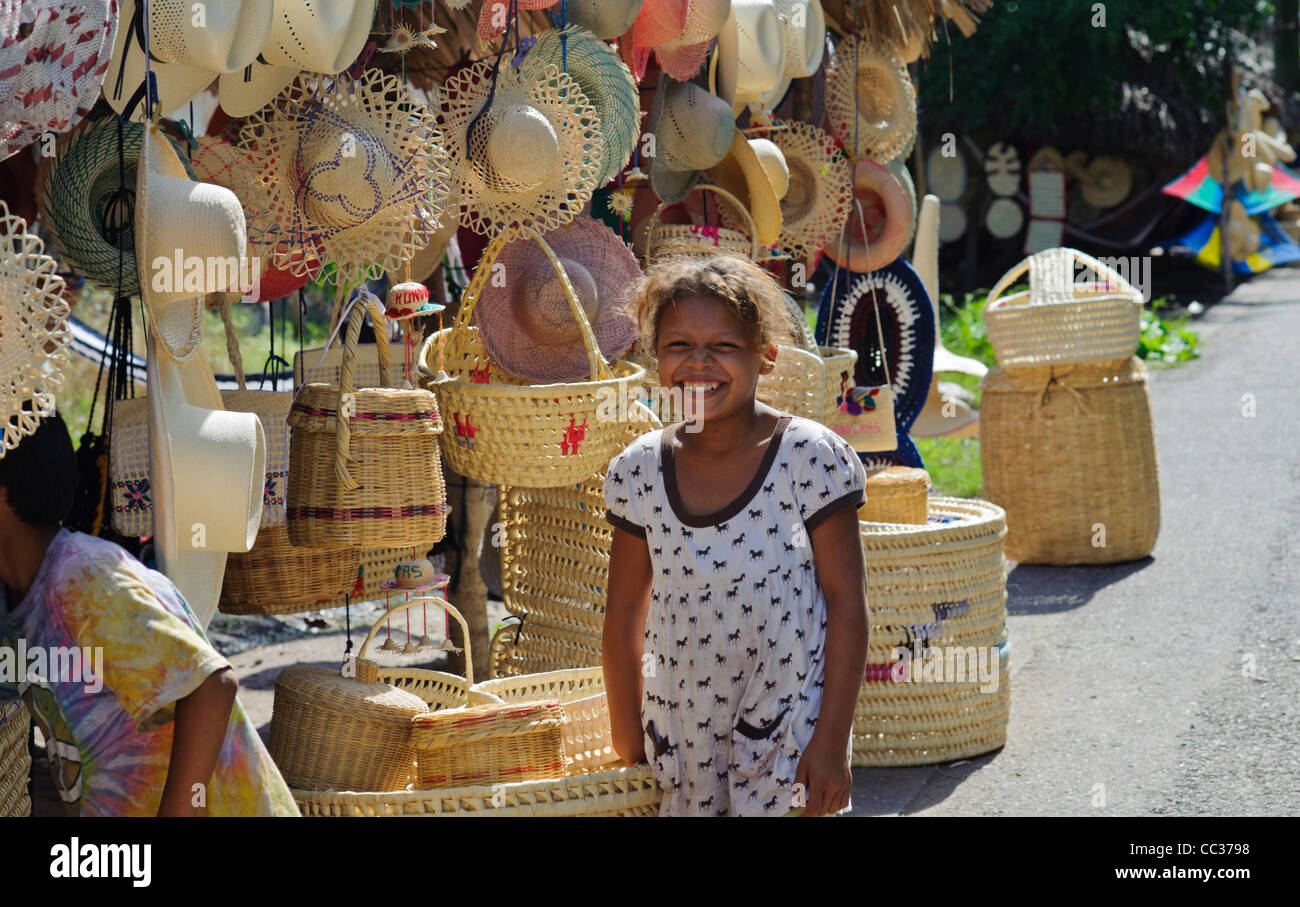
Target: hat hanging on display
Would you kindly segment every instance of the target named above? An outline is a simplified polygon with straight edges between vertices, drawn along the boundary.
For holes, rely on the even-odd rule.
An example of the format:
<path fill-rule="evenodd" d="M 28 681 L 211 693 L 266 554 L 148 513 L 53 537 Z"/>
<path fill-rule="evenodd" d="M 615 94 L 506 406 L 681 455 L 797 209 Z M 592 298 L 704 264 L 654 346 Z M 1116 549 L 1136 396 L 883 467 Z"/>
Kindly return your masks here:
<path fill-rule="evenodd" d="M 767 250 L 778 243 L 782 229 L 781 200 L 788 190 L 790 175 L 784 156 L 779 147 L 770 140 L 761 138 L 748 139 L 738 131 L 727 156 L 713 168 L 712 173 L 716 184 L 738 199 L 747 209 L 754 222 L 760 247 Z M 723 196 L 718 203 L 726 224 L 734 226 L 746 220 L 742 214 L 731 209 L 731 203 Z"/>
<path fill-rule="evenodd" d="M 600 172 L 596 179 L 596 186 L 603 186 L 615 178 L 628 163 L 640 137 L 641 113 L 637 86 L 628 67 L 610 47 L 591 33 L 577 27 L 571 27 L 559 32 L 547 32 L 540 37 L 523 62 L 521 72 L 526 74 L 540 71 L 543 66 L 553 65 L 574 79 L 599 116 L 603 143 Z"/>
<path fill-rule="evenodd" d="M 64 281 L 56 273 L 57 262 L 44 252 L 43 242 L 28 230 L 26 222 L 10 213 L 6 204 L 0 200 L 0 457 L 37 429 L 41 420 L 55 412 L 55 393 L 61 389 L 71 335 L 68 326 L 70 307 L 63 297 Z"/>
<path fill-rule="evenodd" d="M 140 123 L 126 123 L 112 115 L 88 119 L 58 141 L 57 150 L 39 192 L 40 216 L 64 265 L 79 272 L 98 287 L 118 297 L 133 296 L 139 292 L 134 228 L 135 176 L 144 128 Z M 119 159 L 119 128 L 122 151 Z M 190 167 L 182 157 L 182 167 Z"/>
<path fill-rule="evenodd" d="M 821 0 L 777 0 L 776 6 L 782 22 L 786 45 L 785 56 L 784 76 L 791 79 L 812 77 L 822 65 L 825 49 L 826 22 Z"/>
<path fill-rule="evenodd" d="M 459 188 L 453 183 L 447 199 L 447 209 L 442 218 L 443 224 L 426 245 L 415 252 L 409 263 L 410 279 L 422 282 L 430 278 L 440 266 L 449 246 L 459 227 L 459 219 L 454 215 L 459 206 Z"/>
<path fill-rule="evenodd" d="M 827 121 L 833 134 L 855 155 L 885 163 L 902 155 L 915 138 L 917 119 L 917 102 L 915 90 L 906 66 L 896 54 L 881 50 L 860 37 L 852 36 L 841 41 L 828 68 L 827 91 Z"/>
<path fill-rule="evenodd" d="M 223 74 L 220 78 L 219 96 L 222 109 L 233 117 L 247 116 L 271 102 L 303 72 L 335 74 L 351 66 L 366 44 L 378 0 L 274 0 L 274 13 L 269 37 L 252 63 L 238 72 Z"/>
<path fill-rule="evenodd" d="M 845 227 L 845 234 L 837 237 L 824 248 L 831 260 L 856 272 L 874 271 L 891 263 L 900 255 L 907 242 L 909 228 L 912 218 L 909 201 L 905 189 L 887 168 L 871 160 L 861 158 L 853 170 L 853 202 Z M 862 210 L 860 218 L 856 208 L 859 204 Z"/>
<path fill-rule="evenodd" d="M 478 23 L 478 33 L 481 40 L 488 42 L 505 32 L 509 24 L 509 13 L 512 0 L 483 0 Z M 518 12 L 546 9 L 555 6 L 561 0 L 513 0 Z"/>
<path fill-rule="evenodd" d="M 959 147 L 955 143 L 949 148 L 942 144 L 933 148 L 927 156 L 926 163 L 926 178 L 927 188 L 943 202 L 954 202 L 960 199 L 965 193 L 967 182 L 966 161 Z"/>
<path fill-rule="evenodd" d="M 1042 146 L 1029 159 L 1026 170 L 1030 172 L 1049 171 L 1066 171 L 1065 159 L 1059 150 L 1051 146 Z"/>
<path fill-rule="evenodd" d="M 384 318 L 388 321 L 405 321 L 418 317 L 436 314 L 445 310 L 445 306 L 430 301 L 428 289 L 420 282 L 412 280 L 393 284 L 389 289 L 387 295 L 387 306 L 384 312 Z"/>
<path fill-rule="evenodd" d="M 787 47 L 783 26 L 773 0 L 733 0 L 731 13 L 718 35 L 716 70 L 717 92 L 721 97 L 731 99 L 733 109 L 739 110 L 748 105 L 764 106 L 764 96 L 773 93 L 783 80 L 786 66 Z"/>
<path fill-rule="evenodd" d="M 600 117 L 575 80 L 550 64 L 525 74 L 503 64 L 494 83 L 492 62 L 484 59 L 449 78 L 443 86 L 444 126 L 453 177 L 460 183 L 460 223 L 481 234 L 494 235 L 511 226 L 542 235 L 573 220 L 588 202 L 600 176 L 603 145 Z"/>
<path fill-rule="evenodd" d="M 1016 194 L 1020 187 L 1022 167 L 1016 147 L 1004 142 L 996 142 L 987 149 L 984 161 L 985 178 L 990 191 L 996 196 L 1011 196 Z"/>
<path fill-rule="evenodd" d="M 649 119 L 649 130 L 655 139 L 655 153 L 651 159 L 650 182 L 655 193 L 664 203 L 680 202 L 698 181 L 702 173 L 718 164 L 728 153 L 737 135 L 732 111 L 725 101 L 696 84 L 671 81 L 665 76 L 661 76 Z"/>
<path fill-rule="evenodd" d="M 832 136 L 808 123 L 792 121 L 771 133 L 771 139 L 784 155 L 789 174 L 789 187 L 781 201 L 782 228 L 778 243 L 782 251 L 798 261 L 810 262 L 828 245 L 839 238 L 847 221 L 852 200 L 851 168 L 849 162 L 839 151 Z"/>
<path fill-rule="evenodd" d="M 0 4 L 0 161 L 47 133 L 63 133 L 76 126 L 95 104 L 109 61 L 109 52 L 118 28 L 117 0 L 28 0 L 15 4 L 10 0 Z"/>
<path fill-rule="evenodd" d="M 104 83 L 104 96 L 113 110 L 135 121 L 145 121 L 146 38 L 148 43 L 148 70 L 155 76 L 160 114 L 171 114 L 198 95 L 223 73 L 235 73 L 254 63 L 270 35 L 276 4 L 273 0 L 235 0 L 197 5 L 185 0 L 122 0 L 120 20 L 111 61 Z M 148 9 L 147 28 L 143 10 Z"/>
<path fill-rule="evenodd" d="M 589 374 L 590 365 L 580 330 L 554 267 L 536 242 L 518 238 L 504 247 L 496 263 L 505 266 L 504 287 L 487 284 L 473 314 L 485 349 L 503 369 L 522 378 L 542 384 L 580 380 Z M 628 306 L 628 291 L 642 274 L 632 250 L 605 225 L 583 215 L 569 225 L 546 234 L 545 239 L 562 264 L 589 321 L 602 355 L 611 362 L 635 342 L 638 328 Z"/>
<path fill-rule="evenodd" d="M 250 236 L 257 247 L 272 249 L 272 264 L 293 274 L 336 283 L 354 282 L 395 270 L 429 241 L 444 216 L 450 173 L 434 113 L 410 93 L 400 79 L 370 68 L 358 79 L 302 74 L 291 90 L 249 118 L 241 130 L 237 176 L 241 195 L 246 199 Z"/>
<path fill-rule="evenodd" d="M 942 202 L 939 235 L 940 241 L 945 243 L 954 241 L 964 236 L 967 228 L 967 217 L 964 209 L 960 204 L 952 202 Z"/>
<path fill-rule="evenodd" d="M 613 41 L 628 32 L 633 26 L 643 6 L 644 0 L 568 0 L 567 6 L 568 21 L 590 31 L 603 41 Z"/>
<path fill-rule="evenodd" d="M 1133 185 L 1132 173 L 1127 163 L 1120 158 L 1112 156 L 1096 156 L 1087 166 L 1080 181 L 1083 199 L 1097 209 L 1104 210 L 1117 206 L 1128 197 Z"/>
<path fill-rule="evenodd" d="M 912 242 L 916 229 L 918 213 L 918 203 L 914 180 L 903 158 L 892 160 L 886 167 L 902 187 L 908 200 L 909 214 L 904 248 Z"/>
<path fill-rule="evenodd" d="M 685 82 L 697 74 L 707 58 L 711 42 L 727 20 L 732 0 L 646 0 L 629 34 L 620 41 L 620 51 L 637 79 L 643 78 L 652 50 L 662 71 L 673 78 Z"/>

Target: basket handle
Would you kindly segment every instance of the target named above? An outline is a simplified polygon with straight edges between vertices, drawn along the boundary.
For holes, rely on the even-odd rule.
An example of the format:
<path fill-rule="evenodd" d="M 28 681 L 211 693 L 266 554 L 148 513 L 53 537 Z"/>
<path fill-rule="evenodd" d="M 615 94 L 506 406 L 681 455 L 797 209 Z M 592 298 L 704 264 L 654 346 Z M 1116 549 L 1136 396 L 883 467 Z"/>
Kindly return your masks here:
<path fill-rule="evenodd" d="M 1073 281 L 1074 265 L 1080 262 L 1108 282 L 1116 285 L 1121 293 L 1140 298 L 1141 293 L 1116 271 L 1084 252 L 1072 248 L 1058 247 L 1036 253 L 1023 260 L 1004 275 L 989 294 L 985 308 L 991 307 L 1000 300 L 1001 295 L 1027 271 L 1030 275 L 1031 303 L 1033 302 L 1035 288 L 1044 289 L 1051 293 L 1052 288 L 1070 285 Z"/>
<path fill-rule="evenodd" d="M 360 331 L 366 310 L 370 311 L 373 322 L 381 384 L 387 388 L 391 383 L 390 356 L 387 325 L 382 308 L 377 299 L 367 291 L 362 291 L 352 302 L 340 374 L 339 392 L 336 407 L 336 445 L 335 474 L 344 490 L 355 490 L 360 486 L 351 475 L 346 465 L 353 460 L 350 448 L 350 422 L 355 404 L 355 380 L 356 354 Z"/>
<path fill-rule="evenodd" d="M 459 310 L 449 334 L 449 341 L 452 347 L 458 350 L 468 332 L 474 309 L 491 274 L 497 258 L 508 243 L 515 239 L 531 240 L 536 242 L 546 256 L 560 281 L 570 308 L 581 330 L 588 359 L 591 381 L 606 380 L 614 376 L 602 355 L 594 333 L 562 264 L 551 248 L 540 235 L 520 230 L 508 229 L 503 231 L 487 246 L 471 281 L 463 293 Z M 428 375 L 428 369 L 425 365 L 421 370 Z"/>
<path fill-rule="evenodd" d="M 465 652 L 466 678 L 469 684 L 473 685 L 473 663 L 470 650 L 471 640 L 468 626 L 461 612 L 444 599 L 431 596 L 411 599 L 387 611 L 376 620 L 356 654 L 358 659 L 365 657 L 369 645 L 380 629 L 394 615 L 418 605 L 435 604 L 442 608 L 446 613 L 455 618 L 463 634 Z"/>
<path fill-rule="evenodd" d="M 225 334 L 227 352 L 237 381 L 237 386 L 240 391 L 246 390 L 246 376 L 240 348 L 235 332 L 230 311 L 230 304 L 224 293 L 209 294 L 208 300 L 218 296 L 218 307 Z"/>
<path fill-rule="evenodd" d="M 751 260 L 757 260 L 760 256 L 760 249 L 758 241 L 756 224 L 748 208 L 733 195 L 721 187 L 710 184 L 700 184 L 696 188 L 702 191 L 708 190 L 713 192 L 729 202 L 742 212 L 749 226 L 749 235 L 751 246 Z M 669 203 L 661 202 L 647 221 L 646 242 L 647 258 L 650 258 L 654 247 L 654 232 L 660 226 L 659 221 L 664 210 L 669 207 Z"/>

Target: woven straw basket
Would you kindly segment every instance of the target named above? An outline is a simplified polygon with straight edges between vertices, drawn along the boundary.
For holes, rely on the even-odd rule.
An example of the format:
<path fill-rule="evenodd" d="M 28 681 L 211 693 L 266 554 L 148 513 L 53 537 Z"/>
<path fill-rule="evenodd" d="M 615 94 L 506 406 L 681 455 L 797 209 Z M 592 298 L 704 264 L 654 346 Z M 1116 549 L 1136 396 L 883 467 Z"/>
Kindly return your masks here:
<path fill-rule="evenodd" d="M 984 313 L 988 336 L 999 365 L 1009 368 L 1112 360 L 1132 356 L 1139 342 L 1143 294 L 1111 268 L 1084 253 L 1068 248 L 1053 248 L 1032 255 L 1003 276 L 990 293 Z M 1028 270 L 1030 290 L 1005 297 L 1000 295 Z M 1074 283 L 1077 267 L 1084 266 L 1098 278 L 1091 283 Z"/>
<path fill-rule="evenodd" d="M 792 346 L 780 345 L 773 372 L 759 376 L 756 396 L 760 400 L 783 412 L 817 421 L 825 419 L 826 368 L 823 360 L 815 353 Z"/>
<path fill-rule="evenodd" d="M 444 537 L 447 509 L 438 438 L 443 431 L 436 398 L 427 391 L 394 389 L 390 385 L 386 324 L 379 301 L 368 295 L 351 309 L 339 385 L 313 382 L 300 388 L 288 418 L 291 433 L 288 499 L 288 533 L 293 545 L 329 549 L 390 546 L 429 546 Z M 357 339 L 366 307 L 374 320 L 382 387 L 357 389 L 355 379 Z M 346 410 L 350 414 L 341 420 L 337 414 Z"/>
<path fill-rule="evenodd" d="M 820 347 L 819 351 L 823 360 L 825 372 L 824 414 L 820 421 L 829 426 L 833 422 L 844 390 L 855 385 L 855 371 L 859 353 L 851 349 L 831 347 Z"/>
<path fill-rule="evenodd" d="M 1134 357 L 1099 364 L 991 370 L 983 383 L 981 410 L 981 456 L 985 495 L 1007 510 L 1007 556 L 1019 562 L 1061 565 L 1118 563 L 1148 556 L 1154 548 L 1160 527 L 1159 473 L 1145 367 Z"/>
<path fill-rule="evenodd" d="M 866 501 L 859 509 L 860 521 L 908 524 L 923 524 L 927 522 L 929 509 L 928 496 L 931 485 L 929 476 L 924 470 L 906 467 L 890 467 L 868 477 L 865 488 Z"/>
<path fill-rule="evenodd" d="M 559 776 L 566 766 L 562 733 L 563 713 L 558 703 L 539 701 L 505 705 L 493 704 L 463 709 L 431 711 L 413 718 L 412 741 L 416 753 L 418 788 L 429 789 L 536 780 Z"/>
<path fill-rule="evenodd" d="M 21 700 L 14 700 L 0 705 L 0 818 L 23 817 L 30 815 L 31 803 L 28 792 L 31 762 L 28 746 L 30 723 L 29 713 Z"/>
<path fill-rule="evenodd" d="M 713 192 L 730 203 L 735 210 L 742 213 L 749 229 L 749 234 L 731 228 L 694 223 L 689 225 L 664 225 L 659 222 L 668 203 L 661 203 L 648 219 L 645 242 L 647 264 L 670 257 L 732 253 L 757 261 L 762 254 L 757 238 L 757 228 L 749 211 L 734 195 L 717 186 L 704 184 L 696 188 Z"/>
<path fill-rule="evenodd" d="M 1006 532 L 1003 510 L 989 502 L 933 496 L 930 500 L 929 520 L 924 526 L 865 522 L 859 524 L 867 567 L 867 595 L 872 608 L 868 666 L 855 711 L 853 765 L 919 765 L 959 758 L 996 749 L 1004 743 L 1009 704 L 1009 677 L 1005 655 L 1007 603 L 1003 542 Z M 999 681 L 996 691 L 981 693 L 978 682 L 896 682 L 888 669 L 896 661 L 899 647 L 910 650 L 915 645 L 1002 648 L 999 652 Z"/>
<path fill-rule="evenodd" d="M 492 654 L 500 653 L 494 663 L 497 676 L 516 676 L 579 667 L 596 667 L 602 664 L 602 631 L 575 626 L 569 623 L 561 624 L 539 618 L 524 618 L 520 623 L 503 626 L 494 638 Z"/>
<path fill-rule="evenodd" d="M 332 606 L 332 602 L 349 593 L 354 585 L 360 564 L 361 551 L 355 549 L 329 550 L 293 547 L 284 524 L 260 528 L 256 541 L 248 553 L 229 553 L 218 608 L 224 614 L 254 614 L 273 615 L 315 610 Z"/>
<path fill-rule="evenodd" d="M 276 682 L 268 749 L 287 783 L 295 789 L 315 790 L 397 791 L 407 788 L 415 779 L 415 752 L 411 738 L 411 721 L 433 707 L 464 706 L 471 684 L 467 679 L 437 671 L 423 671 L 423 689 L 419 695 L 365 658 L 372 640 L 394 612 L 416 605 L 436 604 L 457 620 L 467 640 L 469 631 L 460 612 L 440 598 L 417 598 L 378 618 L 357 653 L 355 677 L 345 677 L 337 670 L 307 665 L 285 667 Z"/>
<path fill-rule="evenodd" d="M 428 338 L 418 355 L 423 385 L 436 393 L 443 413 L 454 420 L 455 431 L 442 450 L 452 470 L 481 482 L 529 487 L 554 487 L 576 483 L 602 469 L 621 451 L 623 431 L 627 419 L 621 406 L 618 419 L 603 419 L 600 414 L 610 401 L 632 400 L 644 377 L 644 368 L 622 360 L 609 366 L 602 357 L 590 325 L 559 259 L 544 240 L 533 236 L 559 277 L 572 311 L 580 326 L 590 368 L 590 381 L 533 386 L 502 370 L 489 356 L 471 322 L 477 300 L 492 274 L 495 260 L 514 234 L 507 230 L 489 244 L 462 299 L 455 325 Z M 445 375 L 438 378 L 441 364 L 445 364 Z"/>

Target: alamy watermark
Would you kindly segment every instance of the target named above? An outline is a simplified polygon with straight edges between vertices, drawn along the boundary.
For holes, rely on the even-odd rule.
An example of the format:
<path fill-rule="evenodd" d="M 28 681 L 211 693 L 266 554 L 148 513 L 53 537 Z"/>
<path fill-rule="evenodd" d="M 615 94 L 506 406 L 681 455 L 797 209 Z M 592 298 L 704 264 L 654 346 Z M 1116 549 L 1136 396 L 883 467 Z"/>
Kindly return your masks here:
<path fill-rule="evenodd" d="M 999 685 L 999 668 L 1000 652 L 997 646 L 923 646 L 918 642 L 911 647 L 897 646 L 892 651 L 895 661 L 888 669 L 889 679 L 897 683 L 955 683 L 978 682 L 982 693 L 996 692 Z"/>
<path fill-rule="evenodd" d="M 259 298 L 262 263 L 258 257 L 214 256 L 184 256 L 179 248 L 171 256 L 161 255 L 154 258 L 151 264 L 150 286 L 154 292 L 163 293 L 181 292 L 196 296 L 211 292 L 240 292 L 242 301 L 253 302 Z"/>
<path fill-rule="evenodd" d="M 16 647 L 6 646 L 0 648 L 0 683 L 22 685 L 33 684 L 42 686 L 57 683 L 83 683 L 87 693 L 99 693 L 103 688 L 103 647 L 60 647 L 28 646 L 26 640 L 19 638 Z"/>

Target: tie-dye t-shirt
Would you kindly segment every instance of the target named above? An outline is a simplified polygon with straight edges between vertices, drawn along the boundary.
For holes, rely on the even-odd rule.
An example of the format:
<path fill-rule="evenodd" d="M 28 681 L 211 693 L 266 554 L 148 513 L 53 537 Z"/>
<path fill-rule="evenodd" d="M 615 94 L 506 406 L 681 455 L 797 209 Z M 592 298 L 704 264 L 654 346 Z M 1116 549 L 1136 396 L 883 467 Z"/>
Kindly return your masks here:
<path fill-rule="evenodd" d="M 55 537 L 24 600 L 7 614 L 7 638 L 0 638 L 0 647 L 14 647 L 16 656 L 0 651 L 24 667 L 22 678 L 29 682 L 23 695 L 44 737 L 59 793 L 70 813 L 84 815 L 157 815 L 167 774 L 172 746 L 175 703 L 196 690 L 210 675 L 230 664 L 212 647 L 178 590 L 165 576 L 144 566 L 113 543 L 64 529 Z M 201 814 L 217 816 L 299 815 L 297 804 L 237 699 Z"/>

